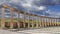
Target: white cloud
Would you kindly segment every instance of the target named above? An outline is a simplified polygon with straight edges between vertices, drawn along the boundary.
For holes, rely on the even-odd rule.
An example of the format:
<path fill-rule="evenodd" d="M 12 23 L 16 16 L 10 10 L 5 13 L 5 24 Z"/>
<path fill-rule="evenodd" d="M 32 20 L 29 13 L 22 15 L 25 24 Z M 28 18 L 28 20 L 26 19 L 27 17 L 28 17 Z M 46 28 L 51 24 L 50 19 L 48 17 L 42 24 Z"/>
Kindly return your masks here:
<path fill-rule="evenodd" d="M 54 17 L 59 18 L 60 14 L 60 12 L 56 12 L 51 10 L 46 10 L 48 11 L 44 11 L 49 14 L 49 17 Z"/>
<path fill-rule="evenodd" d="M 51 14 L 52 13 L 51 10 L 48 10 L 44 12 Z"/>
<path fill-rule="evenodd" d="M 45 10 L 47 8 L 45 6 L 41 6 L 37 9 L 40 10 Z"/>
<path fill-rule="evenodd" d="M 31 4 L 22 4 L 23 7 L 31 7 Z"/>

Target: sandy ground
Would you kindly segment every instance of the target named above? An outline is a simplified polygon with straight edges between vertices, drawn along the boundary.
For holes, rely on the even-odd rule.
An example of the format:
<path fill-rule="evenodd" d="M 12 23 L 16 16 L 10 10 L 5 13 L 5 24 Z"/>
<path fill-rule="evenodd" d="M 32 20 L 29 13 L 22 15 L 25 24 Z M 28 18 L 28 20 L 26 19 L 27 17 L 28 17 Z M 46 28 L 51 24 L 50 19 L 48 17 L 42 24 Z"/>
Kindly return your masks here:
<path fill-rule="evenodd" d="M 19 31 L 21 30 L 17 31 L 14 32 L 13 30 L 15 29 L 10 30 L 12 31 L 8 30 L 1 30 L 0 28 L 0 34 L 60 34 L 60 27 L 47 27 L 49 28 L 45 28 L 35 29 L 23 30 Z"/>
<path fill-rule="evenodd" d="M 46 28 L 36 29 L 28 30 L 18 31 L 16 32 L 21 32 L 34 34 L 60 34 L 60 27 L 50 27 Z"/>

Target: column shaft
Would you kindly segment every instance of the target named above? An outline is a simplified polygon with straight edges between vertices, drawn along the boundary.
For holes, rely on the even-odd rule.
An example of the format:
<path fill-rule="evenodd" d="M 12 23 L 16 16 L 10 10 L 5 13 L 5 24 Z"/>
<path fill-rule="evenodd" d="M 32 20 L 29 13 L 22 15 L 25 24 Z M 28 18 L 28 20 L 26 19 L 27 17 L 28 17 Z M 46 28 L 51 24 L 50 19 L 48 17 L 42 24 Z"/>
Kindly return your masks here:
<path fill-rule="evenodd" d="M 56 25 L 56 18 L 55 20 L 55 27 Z"/>
<path fill-rule="evenodd" d="M 54 25 L 53 21 L 54 21 L 52 18 L 52 25 Z"/>
<path fill-rule="evenodd" d="M 24 12 L 24 23 L 23 24 L 25 29 L 26 25 L 26 18 L 25 20 L 26 16 L 26 12 Z"/>
<path fill-rule="evenodd" d="M 20 11 L 18 11 L 18 16 L 17 20 L 18 20 L 17 24 L 18 26 L 18 30 L 20 27 Z"/>
<path fill-rule="evenodd" d="M 54 20 L 54 27 L 55 25 L 55 18 Z"/>
<path fill-rule="evenodd" d="M 2 8 L 2 15 L 1 24 L 1 28 L 5 28 L 5 17 L 4 12 L 5 8 Z"/>
<path fill-rule="evenodd" d="M 49 17 L 50 23 L 50 27 L 51 25 L 51 19 Z"/>
<path fill-rule="evenodd" d="M 57 18 L 56 20 L 56 27 L 57 25 Z"/>
<path fill-rule="evenodd" d="M 48 19 L 48 28 L 50 24 L 50 22 L 49 17 Z"/>
<path fill-rule="evenodd" d="M 32 29 L 34 26 L 34 15 L 32 15 Z"/>
<path fill-rule="evenodd" d="M 40 23 L 39 26 L 40 24 L 40 28 L 41 26 L 41 17 L 39 21 L 40 21 L 39 24 Z"/>
<path fill-rule="evenodd" d="M 30 28 L 30 14 L 28 14 L 28 28 Z"/>
<path fill-rule="evenodd" d="M 11 19 L 10 23 L 10 27 L 12 30 L 13 26 L 13 22 L 14 18 L 13 19 L 14 15 L 14 11 L 11 7 L 10 11 L 11 9 L 10 13 L 11 11 L 11 16 L 10 21 Z"/>
<path fill-rule="evenodd" d="M 47 17 L 46 19 L 46 28 L 47 26 Z"/>
<path fill-rule="evenodd" d="M 36 17 L 36 28 L 38 28 L 38 17 Z"/>
<path fill-rule="evenodd" d="M 44 18 L 42 16 L 42 27 L 44 27 Z"/>
<path fill-rule="evenodd" d="M 56 20 L 56 27 L 57 25 L 57 18 Z"/>
<path fill-rule="evenodd" d="M 51 27 L 52 25 L 52 18 L 51 20 Z"/>

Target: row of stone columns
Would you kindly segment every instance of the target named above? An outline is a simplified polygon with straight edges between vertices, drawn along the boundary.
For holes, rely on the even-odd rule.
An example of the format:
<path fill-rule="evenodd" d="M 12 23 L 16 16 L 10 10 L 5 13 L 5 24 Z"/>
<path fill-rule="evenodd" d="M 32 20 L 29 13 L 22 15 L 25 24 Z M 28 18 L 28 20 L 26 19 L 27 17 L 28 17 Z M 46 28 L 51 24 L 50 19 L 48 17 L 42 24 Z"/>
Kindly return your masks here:
<path fill-rule="evenodd" d="M 45 23 L 44 17 L 42 17 L 36 16 L 36 28 L 43 27 L 45 27 L 53 25 L 53 26 L 57 24 L 57 19 L 50 18 L 46 18 L 46 22 Z M 5 28 L 5 15 L 4 14 L 5 8 L 2 8 L 2 13 L 1 24 L 1 28 Z M 10 18 L 11 22 L 10 20 L 10 28 L 13 28 L 13 24 L 14 20 L 13 22 L 14 18 L 14 9 L 10 8 L 11 17 Z M 18 19 L 17 17 L 18 22 L 17 23 L 19 29 L 20 27 L 20 11 L 17 11 L 18 15 Z M 26 26 L 26 12 L 24 12 L 24 22 L 23 25 L 25 29 Z M 30 14 L 28 14 L 28 28 L 30 28 Z M 32 28 L 34 28 L 34 15 L 32 15 Z M 40 17 L 41 20 L 37 21 Z M 49 19 L 49 23 L 48 21 Z M 48 20 L 47 21 L 47 19 L 48 19 Z M 40 22 L 39 23 L 39 21 L 40 21 Z M 39 27 L 39 25 L 40 25 L 40 26 Z"/>
<path fill-rule="evenodd" d="M 5 8 L 2 8 L 2 13 L 1 24 L 1 28 L 5 28 Z M 11 17 L 10 18 L 10 28 L 12 29 L 13 28 L 13 24 L 14 16 L 14 9 L 10 8 Z M 17 23 L 19 29 L 20 27 L 20 11 L 18 11 L 18 19 L 17 17 L 18 22 Z"/>

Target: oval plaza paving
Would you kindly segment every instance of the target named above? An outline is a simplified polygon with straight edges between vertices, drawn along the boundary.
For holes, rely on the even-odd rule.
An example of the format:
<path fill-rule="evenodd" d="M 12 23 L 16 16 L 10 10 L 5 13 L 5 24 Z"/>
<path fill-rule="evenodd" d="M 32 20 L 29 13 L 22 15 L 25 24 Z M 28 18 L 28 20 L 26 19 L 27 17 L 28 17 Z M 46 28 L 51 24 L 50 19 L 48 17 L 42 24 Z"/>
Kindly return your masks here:
<path fill-rule="evenodd" d="M 2 28 L 6 28 L 10 27 L 8 28 L 14 29 L 14 27 L 21 28 L 38 28 L 47 27 L 60 26 L 59 21 L 60 18 L 56 18 L 43 16 L 39 16 L 35 14 L 31 14 L 26 12 L 21 11 L 18 9 L 17 9 L 5 4 L 3 4 L 1 8 L 2 12 L 1 10 L 2 14 L 2 18 L 1 19 L 0 28 L 4 29 Z M 11 14 L 10 13 L 11 16 L 9 20 L 11 21 L 7 22 L 5 20 L 5 9 L 9 9 Z M 14 22 L 14 15 L 13 17 L 14 13 L 15 11 L 18 15 L 17 22 Z M 20 16 L 20 14 L 23 14 L 24 15 L 23 20 L 24 21 L 21 21 Z M 27 22 L 26 21 L 26 15 L 28 15 Z M 32 16 L 32 19 L 30 19 L 30 16 Z M 35 21 L 34 18 L 34 17 L 36 17 Z M 8 26 L 9 27 L 7 27 L 7 26 Z"/>

